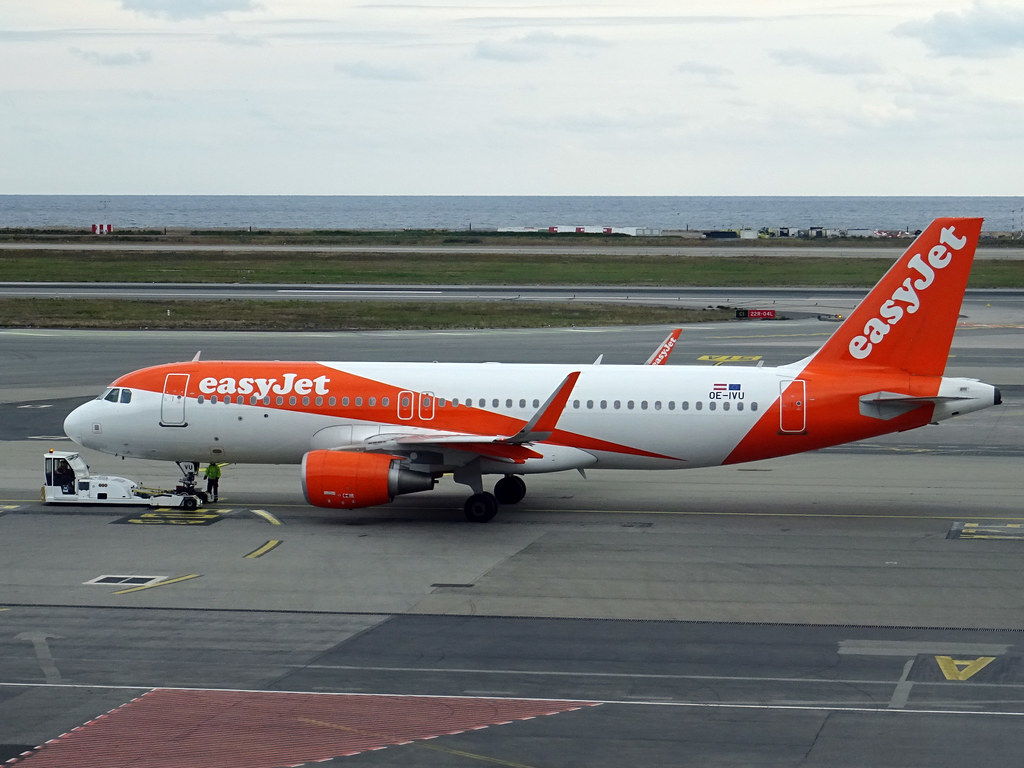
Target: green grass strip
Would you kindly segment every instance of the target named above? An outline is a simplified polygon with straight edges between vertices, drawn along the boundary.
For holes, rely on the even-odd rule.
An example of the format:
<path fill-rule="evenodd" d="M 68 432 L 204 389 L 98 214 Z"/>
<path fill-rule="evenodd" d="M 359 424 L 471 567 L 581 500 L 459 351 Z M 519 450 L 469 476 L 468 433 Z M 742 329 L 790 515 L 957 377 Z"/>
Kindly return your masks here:
<path fill-rule="evenodd" d="M 196 283 L 413 284 L 695 286 L 832 286 L 871 287 L 896 258 L 832 258 L 771 256 L 713 257 L 655 255 L 618 256 L 574 254 L 568 248 L 564 254 L 447 254 L 341 253 L 119 252 L 0 251 L 0 282 L 95 282 L 100 281 Z M 974 264 L 970 285 L 977 288 L 1024 287 L 1024 260 L 978 260 Z"/>

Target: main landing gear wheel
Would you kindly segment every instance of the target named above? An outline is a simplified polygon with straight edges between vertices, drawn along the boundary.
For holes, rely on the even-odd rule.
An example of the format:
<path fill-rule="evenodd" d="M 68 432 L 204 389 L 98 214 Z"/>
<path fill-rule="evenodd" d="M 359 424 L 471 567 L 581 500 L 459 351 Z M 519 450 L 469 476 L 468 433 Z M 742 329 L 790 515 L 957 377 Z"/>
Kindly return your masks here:
<path fill-rule="evenodd" d="M 484 492 L 485 493 L 474 494 L 467 499 L 464 506 L 464 512 L 467 520 L 471 522 L 484 523 L 490 521 L 496 515 L 498 508 L 498 502 L 494 495 Z"/>
<path fill-rule="evenodd" d="M 508 475 L 498 480 L 495 485 L 494 494 L 497 500 L 501 504 L 513 504 L 517 503 L 523 499 L 526 493 L 526 485 L 523 479 L 516 475 Z"/>

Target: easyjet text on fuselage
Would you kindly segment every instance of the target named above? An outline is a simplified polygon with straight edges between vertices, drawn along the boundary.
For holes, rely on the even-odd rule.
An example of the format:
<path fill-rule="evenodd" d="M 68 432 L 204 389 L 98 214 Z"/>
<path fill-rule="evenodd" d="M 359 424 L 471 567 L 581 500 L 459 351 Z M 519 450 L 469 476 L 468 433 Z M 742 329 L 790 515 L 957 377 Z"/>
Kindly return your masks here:
<path fill-rule="evenodd" d="M 303 377 L 293 372 L 287 372 L 280 378 L 245 377 L 238 379 L 231 377 L 205 377 L 199 381 L 199 391 L 204 394 L 220 394 L 225 395 L 234 394 L 245 395 L 254 394 L 261 398 L 271 395 L 285 395 L 294 394 L 302 396 L 313 394 L 324 395 L 330 393 L 327 386 L 331 380 L 325 374 L 314 378 Z"/>

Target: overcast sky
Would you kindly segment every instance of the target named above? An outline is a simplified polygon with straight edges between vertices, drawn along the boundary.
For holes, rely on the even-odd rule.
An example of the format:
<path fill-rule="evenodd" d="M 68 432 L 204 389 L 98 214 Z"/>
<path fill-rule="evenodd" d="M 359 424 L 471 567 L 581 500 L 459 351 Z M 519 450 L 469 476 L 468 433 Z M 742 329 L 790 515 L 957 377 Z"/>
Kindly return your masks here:
<path fill-rule="evenodd" d="M 794 1 L 788 0 L 467 0 L 360 2 L 325 0 L 2 0 L 0 7 L 0 193 L 172 194 L 965 195 L 1021 195 L 1024 175 L 1024 3 L 964 0 Z"/>

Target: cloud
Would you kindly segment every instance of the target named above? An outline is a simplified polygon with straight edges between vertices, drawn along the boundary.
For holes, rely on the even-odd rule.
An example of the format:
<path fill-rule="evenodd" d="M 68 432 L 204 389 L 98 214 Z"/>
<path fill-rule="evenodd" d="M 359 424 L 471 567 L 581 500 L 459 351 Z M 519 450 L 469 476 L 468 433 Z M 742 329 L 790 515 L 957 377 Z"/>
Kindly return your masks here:
<path fill-rule="evenodd" d="M 1024 48 L 1024 7 L 976 1 L 972 6 L 959 13 L 953 12 L 938 12 L 928 20 L 904 23 L 895 29 L 896 34 L 917 38 L 937 56 L 959 56 L 975 58 L 992 58 L 1007 55 L 1015 49 Z"/>
<path fill-rule="evenodd" d="M 545 60 L 553 50 L 568 50 L 587 55 L 597 49 L 607 47 L 608 43 L 598 38 L 584 35 L 565 35 L 540 32 L 535 32 L 506 42 L 498 42 L 491 40 L 481 41 L 474 46 L 472 54 L 474 58 L 508 62 L 526 62 Z"/>
<path fill-rule="evenodd" d="M 722 67 L 707 64 L 700 61 L 691 60 L 682 62 L 676 67 L 677 71 L 706 85 L 718 88 L 732 88 L 736 87 L 730 78 L 735 74 L 732 70 Z"/>
<path fill-rule="evenodd" d="M 73 46 L 70 50 L 72 54 L 90 63 L 110 67 L 126 67 L 149 63 L 152 59 L 151 52 L 144 50 L 138 50 L 133 53 L 124 52 L 116 53 L 103 53 L 94 51 L 84 50 Z"/>
<path fill-rule="evenodd" d="M 802 49 L 785 49 L 771 52 L 771 56 L 779 63 L 788 66 L 809 70 L 817 74 L 834 75 L 876 74 L 882 72 L 882 67 L 875 61 L 867 57 L 859 56 L 820 54 Z"/>
<path fill-rule="evenodd" d="M 251 0 L 121 0 L 122 8 L 131 11 L 135 11 L 147 16 L 167 18 L 172 20 L 193 19 L 223 14 L 232 11 L 240 11 L 247 12 L 256 10 L 260 8 L 259 4 Z"/>
<path fill-rule="evenodd" d="M 243 47 L 259 47 L 267 45 L 267 41 L 263 38 L 247 35 L 243 35 L 233 32 L 222 34 L 217 36 L 218 42 L 228 45 Z"/>
<path fill-rule="evenodd" d="M 521 62 L 536 61 L 543 58 L 542 53 L 537 50 L 528 48 L 516 43 L 502 43 L 489 40 L 479 41 L 474 47 L 472 54 L 474 58 L 512 63 Z"/>
<path fill-rule="evenodd" d="M 377 65 L 366 61 L 347 62 L 334 65 L 336 70 L 358 79 L 397 82 L 412 82 L 422 80 L 421 76 L 410 70 L 399 67 L 393 67 Z"/>

